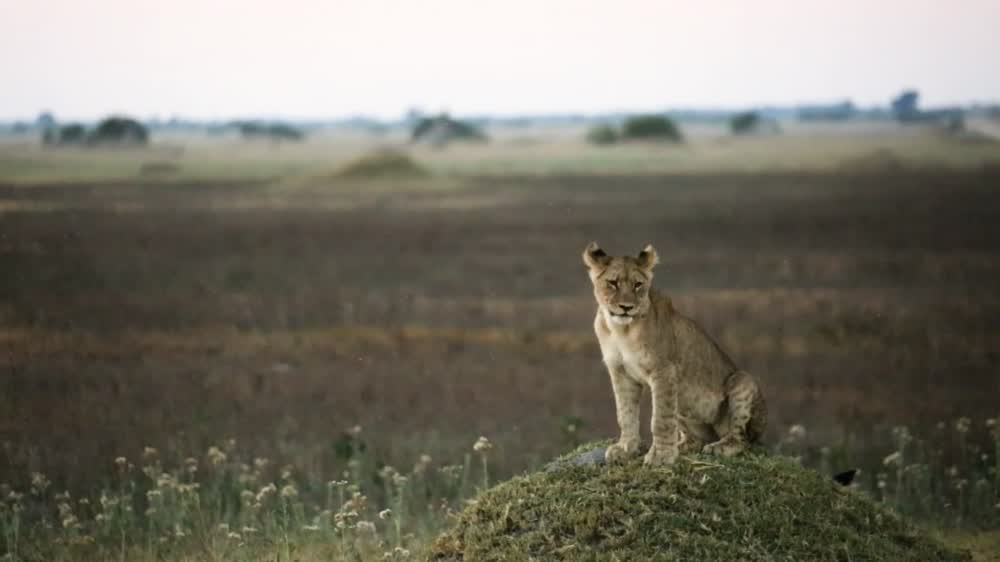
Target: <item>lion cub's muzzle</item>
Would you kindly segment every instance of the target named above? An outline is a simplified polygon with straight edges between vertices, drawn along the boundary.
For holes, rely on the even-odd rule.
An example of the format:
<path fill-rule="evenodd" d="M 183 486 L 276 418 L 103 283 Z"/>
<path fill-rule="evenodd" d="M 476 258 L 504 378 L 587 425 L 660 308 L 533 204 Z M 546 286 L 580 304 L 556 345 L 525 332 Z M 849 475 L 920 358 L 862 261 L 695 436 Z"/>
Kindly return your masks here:
<path fill-rule="evenodd" d="M 619 304 L 617 307 L 620 311 L 614 311 L 609 308 L 607 310 L 611 321 L 618 324 L 628 324 L 632 322 L 637 311 L 637 307 L 634 305 Z"/>

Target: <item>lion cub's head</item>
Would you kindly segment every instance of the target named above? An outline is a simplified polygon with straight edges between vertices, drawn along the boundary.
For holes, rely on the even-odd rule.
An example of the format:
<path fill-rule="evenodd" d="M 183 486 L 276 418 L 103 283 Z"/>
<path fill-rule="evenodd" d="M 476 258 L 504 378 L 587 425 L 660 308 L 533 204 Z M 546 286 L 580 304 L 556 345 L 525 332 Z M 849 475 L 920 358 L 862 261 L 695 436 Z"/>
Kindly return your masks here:
<path fill-rule="evenodd" d="M 583 254 L 583 260 L 589 270 L 589 276 L 593 284 L 595 297 L 602 312 L 609 322 L 622 325 L 630 324 L 633 320 L 646 314 L 650 306 L 649 290 L 653 279 L 653 270 L 658 262 L 658 255 L 652 245 L 648 245 L 636 256 L 612 257 L 603 251 L 595 241 L 588 245 Z"/>

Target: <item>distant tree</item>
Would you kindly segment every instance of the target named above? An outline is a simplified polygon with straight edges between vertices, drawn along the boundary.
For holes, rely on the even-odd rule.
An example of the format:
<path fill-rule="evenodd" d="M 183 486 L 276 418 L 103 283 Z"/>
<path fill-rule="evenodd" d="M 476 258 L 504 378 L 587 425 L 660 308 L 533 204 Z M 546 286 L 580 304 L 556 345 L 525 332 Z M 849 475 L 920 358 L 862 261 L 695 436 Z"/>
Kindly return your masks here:
<path fill-rule="evenodd" d="M 54 128 L 56 125 L 56 120 L 54 116 L 51 112 L 47 111 L 42 111 L 36 119 L 35 124 L 39 129 L 46 130 Z"/>
<path fill-rule="evenodd" d="M 416 107 L 410 107 L 405 113 L 403 119 L 404 123 L 411 126 L 424 118 L 424 113 L 420 108 Z"/>
<path fill-rule="evenodd" d="M 664 115 L 641 115 L 627 119 L 623 125 L 622 137 L 626 139 L 645 140 L 663 140 L 673 142 L 681 142 L 682 136 L 679 129 L 673 121 Z"/>
<path fill-rule="evenodd" d="M 82 144 L 86 139 L 87 132 L 85 127 L 80 124 L 70 124 L 63 126 L 48 129 L 43 132 L 43 144 L 50 145 L 63 145 Z"/>
<path fill-rule="evenodd" d="M 305 138 L 305 134 L 302 130 L 287 124 L 273 124 L 267 128 L 267 133 L 272 139 L 281 140 L 301 141 Z"/>
<path fill-rule="evenodd" d="M 892 110 L 896 117 L 902 120 L 906 120 L 913 117 L 919 113 L 918 105 L 919 99 L 919 93 L 915 90 L 905 90 L 898 96 L 892 100 L 891 105 Z"/>
<path fill-rule="evenodd" d="M 484 141 L 488 140 L 485 134 L 478 128 L 472 124 L 451 118 L 448 114 L 443 113 L 435 117 L 422 118 L 414 125 L 411 135 L 411 142 L 427 142 L 436 147 L 441 147 L 452 141 Z"/>
<path fill-rule="evenodd" d="M 104 119 L 98 123 L 97 127 L 88 135 L 87 142 L 91 144 L 142 145 L 148 144 L 149 135 L 146 127 L 134 119 L 122 116 L 113 116 Z"/>
<path fill-rule="evenodd" d="M 588 132 L 586 136 L 588 142 L 598 145 L 607 145 L 616 143 L 619 139 L 619 133 L 612 125 L 602 124 L 593 127 Z"/>
<path fill-rule="evenodd" d="M 69 124 L 71 125 L 62 126 L 59 130 L 59 142 L 63 144 L 78 144 L 83 142 L 86 138 L 86 130 L 84 126 L 80 124 Z"/>
<path fill-rule="evenodd" d="M 840 103 L 825 105 L 821 105 L 803 106 L 798 108 L 798 116 L 801 121 L 845 121 L 857 116 L 858 110 L 851 100 L 846 100 Z"/>
<path fill-rule="evenodd" d="M 253 122 L 239 122 L 235 124 L 239 130 L 241 135 L 246 139 L 251 140 L 257 138 L 269 139 L 276 142 L 281 141 L 301 141 L 305 136 L 304 132 L 290 125 L 281 123 L 269 124 L 265 124 Z"/>
<path fill-rule="evenodd" d="M 743 134 L 747 134 L 755 132 L 760 122 L 760 116 L 755 112 L 749 111 L 734 115 L 730 120 L 730 128 L 732 133 L 738 135 Z"/>

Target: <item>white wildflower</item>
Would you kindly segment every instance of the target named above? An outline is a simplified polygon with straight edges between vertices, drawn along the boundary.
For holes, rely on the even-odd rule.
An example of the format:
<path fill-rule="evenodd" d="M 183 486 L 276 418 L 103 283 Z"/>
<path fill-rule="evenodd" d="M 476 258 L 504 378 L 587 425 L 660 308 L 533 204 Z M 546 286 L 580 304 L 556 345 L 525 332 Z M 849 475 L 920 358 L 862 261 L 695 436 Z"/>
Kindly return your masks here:
<path fill-rule="evenodd" d="M 277 487 L 272 483 L 270 483 L 265 486 L 261 488 L 256 497 L 257 502 L 261 502 L 268 497 L 268 496 L 277 492 Z"/>
<path fill-rule="evenodd" d="M 790 426 L 788 430 L 788 435 L 789 439 L 798 441 L 803 439 L 807 436 L 807 431 L 804 425 L 800 424 L 795 424 Z"/>
<path fill-rule="evenodd" d="M 473 446 L 474 451 L 478 453 L 484 454 L 492 449 L 493 447 L 492 443 L 484 436 L 480 436 Z"/>
<path fill-rule="evenodd" d="M 207 453 L 209 460 L 213 465 L 217 466 L 223 463 L 227 460 L 227 456 L 219 447 L 215 446 L 211 446 Z"/>
<path fill-rule="evenodd" d="M 883 466 L 889 466 L 897 463 L 901 460 L 902 454 L 898 451 L 896 451 L 891 454 L 887 456 L 883 459 Z"/>
<path fill-rule="evenodd" d="M 967 417 L 959 417 L 955 422 L 955 430 L 960 433 L 964 434 L 968 433 L 971 427 L 971 419 Z"/>

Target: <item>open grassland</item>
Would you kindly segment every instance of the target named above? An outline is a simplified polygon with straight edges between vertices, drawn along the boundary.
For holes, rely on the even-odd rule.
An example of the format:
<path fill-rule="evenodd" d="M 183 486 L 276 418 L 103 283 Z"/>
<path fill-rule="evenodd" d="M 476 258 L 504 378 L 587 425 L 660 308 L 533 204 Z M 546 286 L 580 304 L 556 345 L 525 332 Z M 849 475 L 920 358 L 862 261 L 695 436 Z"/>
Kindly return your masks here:
<path fill-rule="evenodd" d="M 885 135 L 786 139 L 747 139 L 717 170 L 697 152 L 729 149 L 708 138 L 689 148 L 626 146 L 605 151 L 562 143 L 463 148 L 413 153 L 434 175 L 410 180 L 345 180 L 332 173 L 361 149 L 353 143 L 326 159 L 315 145 L 241 148 L 211 145 L 185 149 L 176 177 L 141 177 L 137 171 L 151 152 L 78 156 L 101 172 L 84 171 L 65 154 L 7 145 L 0 153 L 0 482 L 5 484 L 0 548 L 15 559 L 120 557 L 153 559 L 376 558 L 397 547 L 416 553 L 462 502 L 488 483 L 533 468 L 583 441 L 615 434 L 610 390 L 590 328 L 594 306 L 579 254 L 592 238 L 614 252 L 634 251 L 653 241 L 663 258 L 655 284 L 673 294 L 677 307 L 706 326 L 739 363 L 759 377 L 772 407 L 771 447 L 824 471 L 861 466 L 860 488 L 929 524 L 962 527 L 965 545 L 993 545 L 1000 509 L 996 416 L 1000 413 L 1000 198 L 1000 153 L 992 145 L 940 148 L 941 138 Z M 478 435 L 490 436 L 492 450 L 470 451 Z M 28 151 L 42 160 L 18 167 L 9 164 Z M 911 142 L 939 155 L 924 159 Z"/>
<path fill-rule="evenodd" d="M 408 137 L 401 130 L 383 134 L 317 131 L 300 143 L 247 142 L 231 136 L 208 137 L 176 133 L 157 133 L 150 148 L 130 150 L 90 148 L 46 148 L 29 136 L 0 138 L 0 177 L 7 183 L 23 184 L 76 181 L 156 181 L 179 182 L 257 179 L 297 185 L 328 176 L 345 164 L 378 147 L 408 146 L 421 163 L 438 176 L 583 174 L 738 173 L 825 171 L 888 171 L 931 168 L 966 169 L 1000 161 L 1000 139 L 995 122 L 971 123 L 969 136 L 957 136 L 885 122 L 818 125 L 787 123 L 785 134 L 736 138 L 720 125 L 692 125 L 684 128 L 686 141 L 679 145 L 638 143 L 598 146 L 586 144 L 584 127 L 494 129 L 488 144 L 453 145 L 446 150 L 408 145 Z"/>

